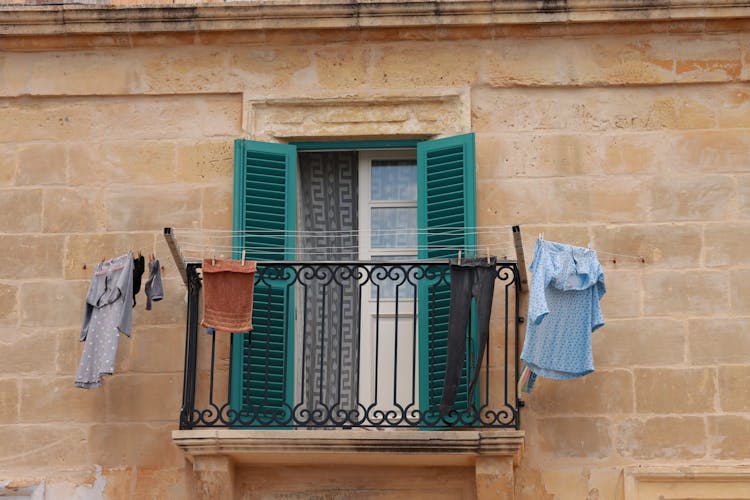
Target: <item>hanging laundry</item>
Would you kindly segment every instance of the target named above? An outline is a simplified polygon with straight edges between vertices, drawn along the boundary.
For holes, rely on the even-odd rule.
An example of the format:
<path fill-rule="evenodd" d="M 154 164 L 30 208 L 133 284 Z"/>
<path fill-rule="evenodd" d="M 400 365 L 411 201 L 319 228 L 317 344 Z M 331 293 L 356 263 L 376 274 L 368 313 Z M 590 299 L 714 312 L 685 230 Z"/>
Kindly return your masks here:
<path fill-rule="evenodd" d="M 490 258 L 467 258 L 459 260 L 451 260 L 450 269 L 450 295 L 447 352 L 446 357 L 446 370 L 439 412 L 441 417 L 447 415 L 452 409 L 455 403 L 466 353 L 467 329 L 471 312 L 472 299 L 476 300 L 477 329 L 479 344 L 479 352 L 478 359 L 469 388 L 469 400 L 477 381 L 479 371 L 489 337 L 489 326 L 495 281 L 497 277 L 496 268 L 496 257 Z"/>
<path fill-rule="evenodd" d="M 159 301 L 163 299 L 164 294 L 161 273 L 161 268 L 159 260 L 153 257 L 149 262 L 149 276 L 145 285 L 144 286 L 144 291 L 147 298 L 146 310 L 151 310 L 152 306 L 152 301 Z"/>
<path fill-rule="evenodd" d="M 133 288 L 132 295 L 133 293 L 132 306 L 135 307 L 136 305 L 136 296 L 139 292 L 141 287 L 142 277 L 145 271 L 145 260 L 143 256 L 139 254 L 139 256 L 134 259 L 133 272 Z"/>
<path fill-rule="evenodd" d="M 537 242 L 530 270 L 533 274 L 529 288 L 528 324 L 521 358 L 532 372 L 527 389 L 531 390 L 536 375 L 554 379 L 569 379 L 583 376 L 594 371 L 593 355 L 591 345 L 591 334 L 605 323 L 599 301 L 606 292 L 603 271 L 595 250 L 543 240 L 541 237 Z"/>
<path fill-rule="evenodd" d="M 247 332 L 252 330 L 252 313 L 254 278 L 256 270 L 256 262 L 252 261 L 205 259 L 202 264 L 203 282 L 203 313 L 202 326 L 215 328 L 215 330 L 231 332 Z"/>
<path fill-rule="evenodd" d="M 134 263 L 132 252 L 97 265 L 86 298 L 85 309 L 80 338 L 85 344 L 74 383 L 77 387 L 84 388 L 100 387 L 102 375 L 114 373 L 116 355 L 120 332 L 130 337 L 132 321 L 132 309 L 131 304 L 133 288 L 133 273 Z"/>

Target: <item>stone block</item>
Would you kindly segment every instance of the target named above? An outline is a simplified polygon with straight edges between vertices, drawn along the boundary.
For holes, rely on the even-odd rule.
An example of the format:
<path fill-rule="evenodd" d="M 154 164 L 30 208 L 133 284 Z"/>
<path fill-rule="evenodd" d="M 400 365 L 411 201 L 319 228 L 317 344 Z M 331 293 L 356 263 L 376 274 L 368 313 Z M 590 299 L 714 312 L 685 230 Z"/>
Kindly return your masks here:
<path fill-rule="evenodd" d="M 616 121 L 616 125 L 621 125 L 627 128 L 634 128 L 657 129 L 661 128 L 680 129 L 701 129 L 714 127 L 716 123 L 716 111 L 710 106 L 699 100 L 683 96 L 662 96 L 657 94 L 637 108 L 638 116 Z"/>
<path fill-rule="evenodd" d="M 692 316 L 720 316 L 726 314 L 729 309 L 728 277 L 727 273 L 715 271 L 687 272 L 655 271 L 644 275 L 644 309 L 646 315 L 663 315 L 683 317 L 687 315 Z"/>
<path fill-rule="evenodd" d="M 499 220 L 509 224 L 538 224 L 547 222 L 547 208 L 548 202 L 546 182 L 523 180 L 495 180 L 481 183 L 477 187 L 477 198 L 484 201 L 477 214 L 478 225 L 497 225 Z"/>
<path fill-rule="evenodd" d="M 605 174 L 645 174 L 656 173 L 666 168 L 668 155 L 665 150 L 663 133 L 646 132 L 629 134 L 607 135 L 602 137 L 603 145 L 603 156 L 602 169 Z"/>
<path fill-rule="evenodd" d="M 55 352 L 56 356 L 55 361 L 55 369 L 57 375 L 68 376 L 76 374 L 84 346 L 84 342 L 80 342 L 80 324 L 78 328 L 62 330 L 57 334 L 57 340 Z"/>
<path fill-rule="evenodd" d="M 725 412 L 750 412 L 750 393 L 747 389 L 750 385 L 750 366 L 746 365 L 738 366 L 718 366 L 718 383 L 720 406 L 721 410 Z M 744 361 L 747 362 L 747 356 Z"/>
<path fill-rule="evenodd" d="M 750 315 L 750 270 L 746 269 L 738 269 L 730 271 L 730 289 L 731 311 L 737 315 Z"/>
<path fill-rule="evenodd" d="M 74 376 L 64 377 L 25 378 L 20 381 L 20 421 L 25 423 L 75 421 L 83 423 L 103 421 L 105 417 L 104 410 L 104 393 L 100 390 L 85 390 L 74 386 Z"/>
<path fill-rule="evenodd" d="M 600 173 L 600 167 L 602 160 L 598 137 L 593 135 L 575 134 L 556 134 L 552 135 L 531 136 L 531 142 L 526 149 L 527 154 L 523 173 L 528 176 L 553 177 L 563 177 L 581 175 L 591 175 Z"/>
<path fill-rule="evenodd" d="M 95 106 L 85 100 L 82 104 L 94 116 L 87 118 L 97 125 L 94 131 L 78 131 L 78 138 L 83 135 L 97 141 L 135 141 L 204 139 L 211 136 L 225 136 L 236 137 L 241 134 L 241 122 L 242 100 L 240 94 L 196 94 L 192 95 L 145 95 L 122 97 L 98 98 Z M 200 116 L 201 120 L 196 120 L 195 116 Z M 72 159 L 69 165 L 74 166 Z"/>
<path fill-rule="evenodd" d="M 144 326 L 170 325 L 179 328 L 184 328 L 187 308 L 187 295 L 185 291 L 185 287 L 176 271 L 166 271 L 175 266 L 166 267 L 162 274 L 165 293 L 163 300 L 153 303 L 152 311 L 145 311 L 146 298 L 142 291 L 137 297 L 137 305 L 133 320 L 134 328 L 139 329 Z M 170 258 L 166 253 L 162 253 L 162 262 Z"/>
<path fill-rule="evenodd" d="M 136 474 L 132 467 L 122 467 L 122 464 L 118 464 L 115 468 L 103 468 L 102 472 L 105 482 L 103 493 L 104 498 L 118 499 L 125 499 L 131 497 L 132 486 L 135 480 Z"/>
<path fill-rule="evenodd" d="M 20 297 L 21 325 L 31 327 L 80 327 L 84 310 L 84 302 L 89 283 L 84 281 L 45 281 L 41 282 L 27 282 L 22 284 L 20 290 Z"/>
<path fill-rule="evenodd" d="M 636 317 L 642 315 L 643 303 L 642 282 L 643 278 L 641 269 L 609 269 L 605 272 L 606 294 L 601 301 L 601 305 L 604 316 L 609 325 L 610 319 Z M 601 254 L 599 259 L 612 257 Z M 553 241 L 569 241 L 557 239 Z"/>
<path fill-rule="evenodd" d="M 23 103 L 15 101 L 0 108 L 0 136 L 11 142 L 58 142 L 70 140 L 79 140 L 83 137 L 90 137 L 95 131 L 97 122 L 94 110 L 86 98 L 72 98 L 58 97 L 47 99 L 34 99 Z M 19 122 L 25 126 L 19 127 Z"/>
<path fill-rule="evenodd" d="M 18 383 L 17 379 L 5 378 L 0 378 L 0 425 L 5 424 L 14 424 L 18 421 L 19 403 L 19 396 Z"/>
<path fill-rule="evenodd" d="M 718 415 L 707 417 L 708 432 L 710 447 L 710 455 L 714 458 L 725 460 L 733 459 L 736 460 L 746 460 L 750 453 L 750 442 L 747 438 L 750 434 L 750 419 L 744 416 L 734 415 Z"/>
<path fill-rule="evenodd" d="M 648 267 L 681 268 L 699 267 L 700 263 L 702 241 L 701 226 L 697 224 L 631 224 L 621 225 L 594 226 L 593 235 L 594 248 L 631 256 L 643 256 Z M 631 258 L 614 256 L 602 253 L 599 259 L 608 260 L 616 259 L 618 266 L 643 269 L 645 265 L 637 258 Z"/>
<path fill-rule="evenodd" d="M 12 284 L 6 283 L 0 283 L 0 325 L 13 325 L 17 323 L 18 319 L 18 287 Z"/>
<path fill-rule="evenodd" d="M 477 500 L 514 500 L 515 498 L 513 457 L 478 457 L 475 466 L 475 478 L 477 494 Z"/>
<path fill-rule="evenodd" d="M 91 466 L 87 456 L 87 443 L 88 433 L 86 427 L 67 422 L 57 422 L 43 425 L 35 424 L 31 425 L 13 426 L 13 431 L 21 437 L 23 445 L 23 452 L 14 457 L 11 453 L 5 454 L 4 458 L 15 458 L 12 465 L 16 467 L 35 468 L 41 463 L 53 470 L 82 468 Z M 3 438 L 0 442 L 6 442 Z"/>
<path fill-rule="evenodd" d="M 159 373 L 168 372 L 181 373 L 184 367 L 184 359 L 185 339 L 184 324 L 177 327 L 139 327 L 137 333 L 132 339 L 133 346 L 132 353 L 132 369 L 137 372 L 155 372 Z"/>
<path fill-rule="evenodd" d="M 750 222 L 745 223 L 729 223 L 705 225 L 704 236 L 705 243 L 704 247 L 705 261 L 705 266 L 750 266 L 750 254 L 747 250 L 748 241 L 750 241 Z"/>
<path fill-rule="evenodd" d="M 174 424 L 158 424 L 154 425 L 132 422 L 134 423 L 102 423 L 93 425 L 90 430 L 89 453 L 91 461 L 104 467 L 115 467 L 125 465 L 139 467 L 160 467 L 165 468 L 181 466 L 184 462 L 184 455 L 171 441 L 171 430 L 175 429 Z M 178 414 L 174 420 L 177 422 Z"/>
<path fill-rule="evenodd" d="M 491 179 L 500 179 L 525 174 L 525 160 L 527 153 L 526 145 L 528 141 L 522 139 L 515 135 L 506 134 L 502 135 L 479 134 L 476 140 L 476 167 L 477 185 Z"/>
<path fill-rule="evenodd" d="M 570 380 L 540 380 L 529 398 L 528 406 L 541 415 L 590 414 L 615 414 L 632 413 L 634 409 L 633 380 L 632 373 L 625 370 L 613 370 L 611 371 L 598 371 L 581 378 Z"/>
<path fill-rule="evenodd" d="M 0 356 L 3 362 L 0 366 L 0 373 L 19 375 L 47 375 L 55 372 L 56 342 L 57 335 L 54 331 L 11 327 L 1 327 L 0 332 Z"/>
<path fill-rule="evenodd" d="M 547 195 L 545 203 L 548 207 L 548 221 L 554 223 L 581 223 L 588 222 L 590 218 L 591 202 L 591 181 L 589 177 L 581 176 L 554 179 L 547 183 Z"/>
<path fill-rule="evenodd" d="M 651 95 L 642 90 L 636 94 L 626 88 L 590 89 L 578 89 L 574 93 L 563 89 L 537 89 L 532 93 L 522 90 L 481 87 L 472 89 L 471 95 L 472 113 L 472 129 L 479 133 L 488 132 L 496 133 L 508 131 L 536 133 L 540 130 L 559 131 L 570 134 L 576 131 L 604 131 L 612 129 L 661 128 L 661 123 L 652 123 L 643 119 L 642 114 L 650 111 L 645 107 L 652 99 Z"/>
<path fill-rule="evenodd" d="M 96 51 L 47 52 L 36 53 L 32 52 L 14 53 L 8 54 L 8 63 L 13 65 L 14 70 L 25 73 L 25 93 L 40 95 L 81 95 L 126 94 L 136 89 L 139 83 L 138 64 L 136 58 L 129 56 L 128 52 L 114 52 L 102 50 Z M 95 68 L 96 76 L 92 77 L 91 71 Z"/>
<path fill-rule="evenodd" d="M 42 223 L 42 231 L 49 233 L 63 233 L 94 232 L 104 229 L 104 209 L 101 191 L 88 189 L 52 188 L 44 189 L 43 199 L 44 207 Z"/>
<path fill-rule="evenodd" d="M 660 366 L 681 365 L 685 363 L 686 328 L 684 322 L 675 320 L 656 318 L 642 319 L 641 318 L 608 320 L 605 325 L 593 335 L 592 340 L 595 364 L 599 368 L 607 367 Z"/>
<path fill-rule="evenodd" d="M 715 370 L 708 368 L 679 368 L 673 369 L 663 368 L 638 368 L 634 369 L 635 381 L 636 408 L 639 413 L 707 413 L 715 411 L 714 403 L 716 391 L 715 382 Z"/>
<path fill-rule="evenodd" d="M 627 458 L 644 460 L 657 459 L 665 460 L 670 459 L 694 459 L 703 457 L 706 453 L 706 430 L 703 417 L 654 417 L 643 420 L 637 419 L 627 419 L 618 426 L 616 445 L 618 453 Z"/>
<path fill-rule="evenodd" d="M 232 47 L 227 50 L 228 56 L 226 76 L 232 81 L 237 81 L 240 88 L 247 88 L 273 90 L 293 86 L 313 86 L 317 83 L 313 59 L 307 47 L 303 46 L 285 46 L 279 45 L 275 47 L 266 46 L 246 47 Z"/>
<path fill-rule="evenodd" d="M 591 240 L 589 232 L 589 226 L 585 224 L 546 224 L 542 225 L 532 224 L 522 225 L 522 238 L 525 251 L 526 264 L 530 265 L 538 236 L 543 233 L 544 238 L 551 241 L 565 242 L 574 245 L 586 247 Z M 508 232 L 509 246 L 513 247 L 512 237 L 512 233 Z M 513 255 L 514 251 L 511 247 L 511 255 Z"/>
<path fill-rule="evenodd" d="M 711 39 L 704 36 L 698 37 L 680 37 L 674 41 L 676 62 L 675 67 L 677 81 L 684 82 L 731 81 L 739 79 L 742 70 L 741 51 L 738 42 L 734 40 Z"/>
<path fill-rule="evenodd" d="M 42 191 L 39 189 L 0 189 L 0 227 L 4 233 L 26 233 L 39 232 L 41 228 L 42 200 Z"/>
<path fill-rule="evenodd" d="M 542 452 L 561 457 L 602 458 L 609 456 L 612 452 L 612 439 L 610 435 L 612 424 L 609 419 L 601 417 L 575 416 L 577 417 L 556 417 L 539 419 L 539 435 L 540 439 L 539 446 Z"/>
<path fill-rule="evenodd" d="M 181 47 L 174 47 L 166 54 L 159 52 L 152 52 L 143 58 L 143 84 L 148 92 L 169 94 L 170 93 L 214 92 L 227 90 L 226 72 L 227 52 L 216 47 L 197 47 L 193 44 Z"/>
<path fill-rule="evenodd" d="M 467 43 L 457 43 L 452 46 L 452 50 L 436 50 L 433 43 L 415 43 L 385 46 L 372 50 L 372 61 L 370 69 L 374 86 L 390 88 L 410 88 L 424 86 L 463 86 L 470 85 L 478 80 L 481 61 L 487 54 L 480 46 Z M 455 57 L 457 53 L 461 54 L 460 58 Z"/>
<path fill-rule="evenodd" d="M 746 128 L 750 127 L 750 92 L 746 88 L 728 88 L 723 95 L 723 99 L 717 103 L 717 125 L 721 128 Z M 750 79 L 750 75 L 746 79 Z"/>
<path fill-rule="evenodd" d="M 18 235 L 0 234 L 0 247 L 6 251 L 0 253 L 0 279 L 9 279 L 58 278 L 62 277 L 62 262 L 64 237 L 55 235 Z"/>
<path fill-rule="evenodd" d="M 733 215 L 733 205 L 735 189 L 733 180 L 730 176 L 716 175 L 702 175 L 700 176 L 672 176 L 651 178 L 650 183 L 653 191 L 651 212 L 653 220 L 658 222 L 694 220 L 709 221 L 724 221 Z"/>
<path fill-rule="evenodd" d="M 160 237 L 152 233 L 134 232 L 132 233 L 104 233 L 72 234 L 68 235 L 65 247 L 64 271 L 66 279 L 84 279 L 90 281 L 94 274 L 96 265 L 103 260 L 112 258 L 133 251 L 135 256 L 139 251 L 146 255 L 153 252 L 154 238 Z M 143 279 L 144 284 L 147 277 L 148 271 Z"/>
<path fill-rule="evenodd" d="M 192 484 L 192 479 L 184 467 L 176 469 L 169 469 L 160 467 L 152 468 L 144 468 L 138 468 L 133 494 L 134 498 L 146 498 L 150 497 L 163 498 L 191 498 L 194 493 L 187 488 Z"/>
<path fill-rule="evenodd" d="M 232 202 L 233 195 L 230 182 L 226 185 L 214 187 L 206 187 L 202 189 L 202 212 L 201 227 L 206 228 L 228 230 L 232 228 L 232 221 L 233 215 L 232 208 L 233 200 Z"/>
<path fill-rule="evenodd" d="M 87 185 L 109 186 L 114 184 L 145 185 L 172 183 L 176 182 L 176 148 L 174 143 L 169 141 L 145 141 L 136 141 L 70 144 L 70 185 Z"/>
<path fill-rule="evenodd" d="M 149 187 L 134 190 L 128 187 L 108 189 L 105 193 L 106 219 L 106 227 L 108 231 L 136 231 L 161 230 L 165 227 L 192 227 L 194 222 L 200 221 L 201 193 L 199 188 L 177 186 L 161 187 Z"/>
<path fill-rule="evenodd" d="M 65 144 L 55 143 L 35 143 L 18 145 L 18 169 L 16 180 L 16 185 L 46 185 L 65 184 L 67 177 L 67 148 Z"/>
<path fill-rule="evenodd" d="M 18 157 L 16 144 L 0 144 L 0 186 L 9 186 L 14 184 L 17 173 Z"/>
<path fill-rule="evenodd" d="M 618 222 L 646 221 L 650 219 L 649 207 L 652 203 L 652 195 L 648 181 L 638 177 L 631 177 L 621 176 L 614 181 L 610 179 L 597 177 L 591 179 L 589 201 L 590 199 L 589 220 L 609 223 Z"/>
<path fill-rule="evenodd" d="M 747 334 L 750 330 L 750 319 L 721 318 L 712 320 L 706 319 L 696 319 L 688 321 L 688 361 L 693 365 L 708 365 L 712 366 L 730 363 L 744 363 L 750 360 L 750 339 Z"/>
<path fill-rule="evenodd" d="M 674 81 L 672 49 L 669 43 L 662 39 L 598 38 L 596 43 L 582 43 L 577 39 L 539 37 L 526 40 L 521 44 L 509 39 L 495 41 L 488 55 L 487 83 L 496 86 L 510 86 L 523 85 L 528 86 L 618 84 L 656 84 Z"/>
<path fill-rule="evenodd" d="M 363 48 L 352 46 L 339 46 L 331 49 L 317 50 L 314 54 L 314 58 L 317 75 L 318 84 L 321 88 L 330 89 L 348 89 L 361 86 L 367 83 L 369 61 L 370 57 L 370 51 L 368 47 Z"/>
<path fill-rule="evenodd" d="M 738 217 L 744 219 L 750 219 L 750 175 L 736 175 L 735 179 L 737 183 L 737 193 Z"/>
<path fill-rule="evenodd" d="M 165 421 L 178 422 L 182 392 L 182 374 L 147 374 L 121 374 L 106 381 L 105 389 L 106 397 L 106 416 L 107 422 L 132 422 Z"/>
<path fill-rule="evenodd" d="M 200 142 L 194 142 L 187 144 L 178 144 L 177 149 L 177 162 L 176 175 L 180 182 L 191 182 L 205 184 L 214 184 L 231 185 L 233 180 L 234 158 L 234 145 L 232 140 L 225 139 L 220 141 Z"/>
<path fill-rule="evenodd" d="M 725 173 L 744 172 L 750 168 L 750 135 L 743 130 L 724 129 L 720 130 L 690 131 L 674 134 L 671 143 L 672 156 L 671 161 L 671 171 L 675 174 Z"/>

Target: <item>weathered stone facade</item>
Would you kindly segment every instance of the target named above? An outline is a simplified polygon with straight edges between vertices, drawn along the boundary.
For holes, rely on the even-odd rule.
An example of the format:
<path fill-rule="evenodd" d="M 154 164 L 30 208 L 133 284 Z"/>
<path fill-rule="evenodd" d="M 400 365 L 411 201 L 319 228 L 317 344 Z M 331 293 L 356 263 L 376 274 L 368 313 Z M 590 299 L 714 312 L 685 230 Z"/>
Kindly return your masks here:
<path fill-rule="evenodd" d="M 461 21 L 438 9 L 429 20 L 359 14 L 358 23 L 343 15 L 311 20 L 265 19 L 202 27 L 200 13 L 180 24 L 135 22 L 144 8 L 127 8 L 91 7 L 103 14 L 97 24 L 88 25 L 60 7 L 2 7 L 0 51 L 0 483 L 53 498 L 190 498 L 195 488 L 191 465 L 171 440 L 177 426 L 182 383 L 185 291 L 160 232 L 163 227 L 231 228 L 232 140 L 242 137 L 264 140 L 421 137 L 476 131 L 478 224 L 522 224 L 529 255 L 535 235 L 621 254 L 644 256 L 645 261 L 602 253 L 608 288 L 603 304 L 607 325 L 593 336 L 597 372 L 578 381 L 541 380 L 522 411 L 525 454 L 515 470 L 516 500 L 654 498 L 661 485 L 708 477 L 691 492 L 698 498 L 741 498 L 747 494 L 750 435 L 750 175 L 750 6 L 707 2 L 666 13 L 658 4 L 635 12 L 575 9 L 520 13 L 475 13 Z M 78 336 L 87 281 L 97 260 L 131 250 L 149 253 L 155 247 L 165 266 L 166 299 L 147 312 L 138 304 L 132 339 L 121 340 L 116 374 L 95 391 L 75 389 L 72 382 L 81 349 Z M 339 498 L 380 487 L 394 498 L 473 498 L 494 468 L 491 461 L 472 468 L 347 466 L 335 482 L 318 465 L 235 469 L 238 498 Z"/>

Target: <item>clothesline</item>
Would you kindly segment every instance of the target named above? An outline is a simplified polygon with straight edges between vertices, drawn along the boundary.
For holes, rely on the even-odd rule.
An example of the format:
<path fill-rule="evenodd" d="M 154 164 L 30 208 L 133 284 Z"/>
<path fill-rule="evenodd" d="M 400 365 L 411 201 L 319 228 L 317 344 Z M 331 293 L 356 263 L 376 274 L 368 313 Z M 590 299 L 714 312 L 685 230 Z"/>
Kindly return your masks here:
<path fill-rule="evenodd" d="M 486 240 L 470 246 L 465 245 L 441 246 L 413 246 L 408 249 L 443 250 L 461 250 L 465 252 L 488 251 L 498 253 L 508 252 L 511 245 L 487 238 L 488 235 L 505 236 L 498 230 L 506 230 L 512 226 L 489 226 L 459 227 L 446 227 L 427 229 L 408 228 L 398 229 L 341 230 L 316 231 L 308 230 L 237 230 L 186 228 L 174 228 L 175 233 L 179 233 L 184 244 L 209 249 L 235 249 L 236 245 L 226 245 L 216 240 L 232 240 L 238 236 L 258 236 L 264 238 L 294 236 L 306 240 L 339 239 L 368 237 L 409 236 L 419 235 L 438 236 L 458 236 L 475 235 L 481 239 Z M 299 246 L 288 247 L 265 241 L 255 241 L 250 245 L 243 246 L 246 251 L 260 251 L 272 249 L 276 251 L 293 252 L 300 250 Z M 627 259 L 633 259 L 645 263 L 645 256 L 614 252 L 597 248 L 590 244 L 588 246 L 600 254 Z M 315 245 L 315 250 L 337 250 L 342 252 L 358 249 L 359 245 Z M 213 243 L 205 243 L 208 239 Z"/>
<path fill-rule="evenodd" d="M 367 230 L 361 229 L 337 230 L 288 230 L 266 229 L 233 230 L 217 229 L 183 228 L 172 228 L 175 233 L 185 234 L 196 233 L 203 235 L 210 234 L 214 237 L 232 237 L 236 235 L 297 235 L 301 234 L 322 235 L 349 235 L 372 234 L 402 234 L 406 232 L 417 234 L 453 234 L 457 235 L 470 234 L 499 234 L 499 230 L 509 230 L 512 226 L 477 226 L 473 227 L 453 226 L 442 226 L 437 228 L 396 228 L 380 229 L 372 228 Z"/>

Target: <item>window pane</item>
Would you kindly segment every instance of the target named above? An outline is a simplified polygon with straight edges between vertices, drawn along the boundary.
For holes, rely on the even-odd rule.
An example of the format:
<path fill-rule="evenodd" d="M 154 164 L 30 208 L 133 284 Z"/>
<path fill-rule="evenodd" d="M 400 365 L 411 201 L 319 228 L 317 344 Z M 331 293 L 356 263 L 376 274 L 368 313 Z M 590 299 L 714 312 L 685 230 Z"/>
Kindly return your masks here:
<path fill-rule="evenodd" d="M 413 247 L 417 247 L 417 208 L 371 208 L 371 248 L 392 248 Z"/>
<path fill-rule="evenodd" d="M 416 280 L 413 275 L 417 271 L 411 266 L 404 266 L 404 268 L 383 266 L 383 267 L 373 267 L 371 278 L 373 286 L 371 288 L 371 298 L 374 299 L 378 298 L 378 291 L 380 299 L 394 299 L 398 288 L 398 299 L 413 299 L 416 294 Z M 387 256 L 373 256 L 372 260 L 383 262 L 413 260 L 416 255 L 404 255 L 394 256 L 391 255 Z M 406 276 L 407 271 L 411 275 L 408 280 Z"/>
<path fill-rule="evenodd" d="M 373 160 L 371 170 L 371 200 L 376 201 L 416 201 L 417 197 L 417 168 L 414 160 Z"/>

